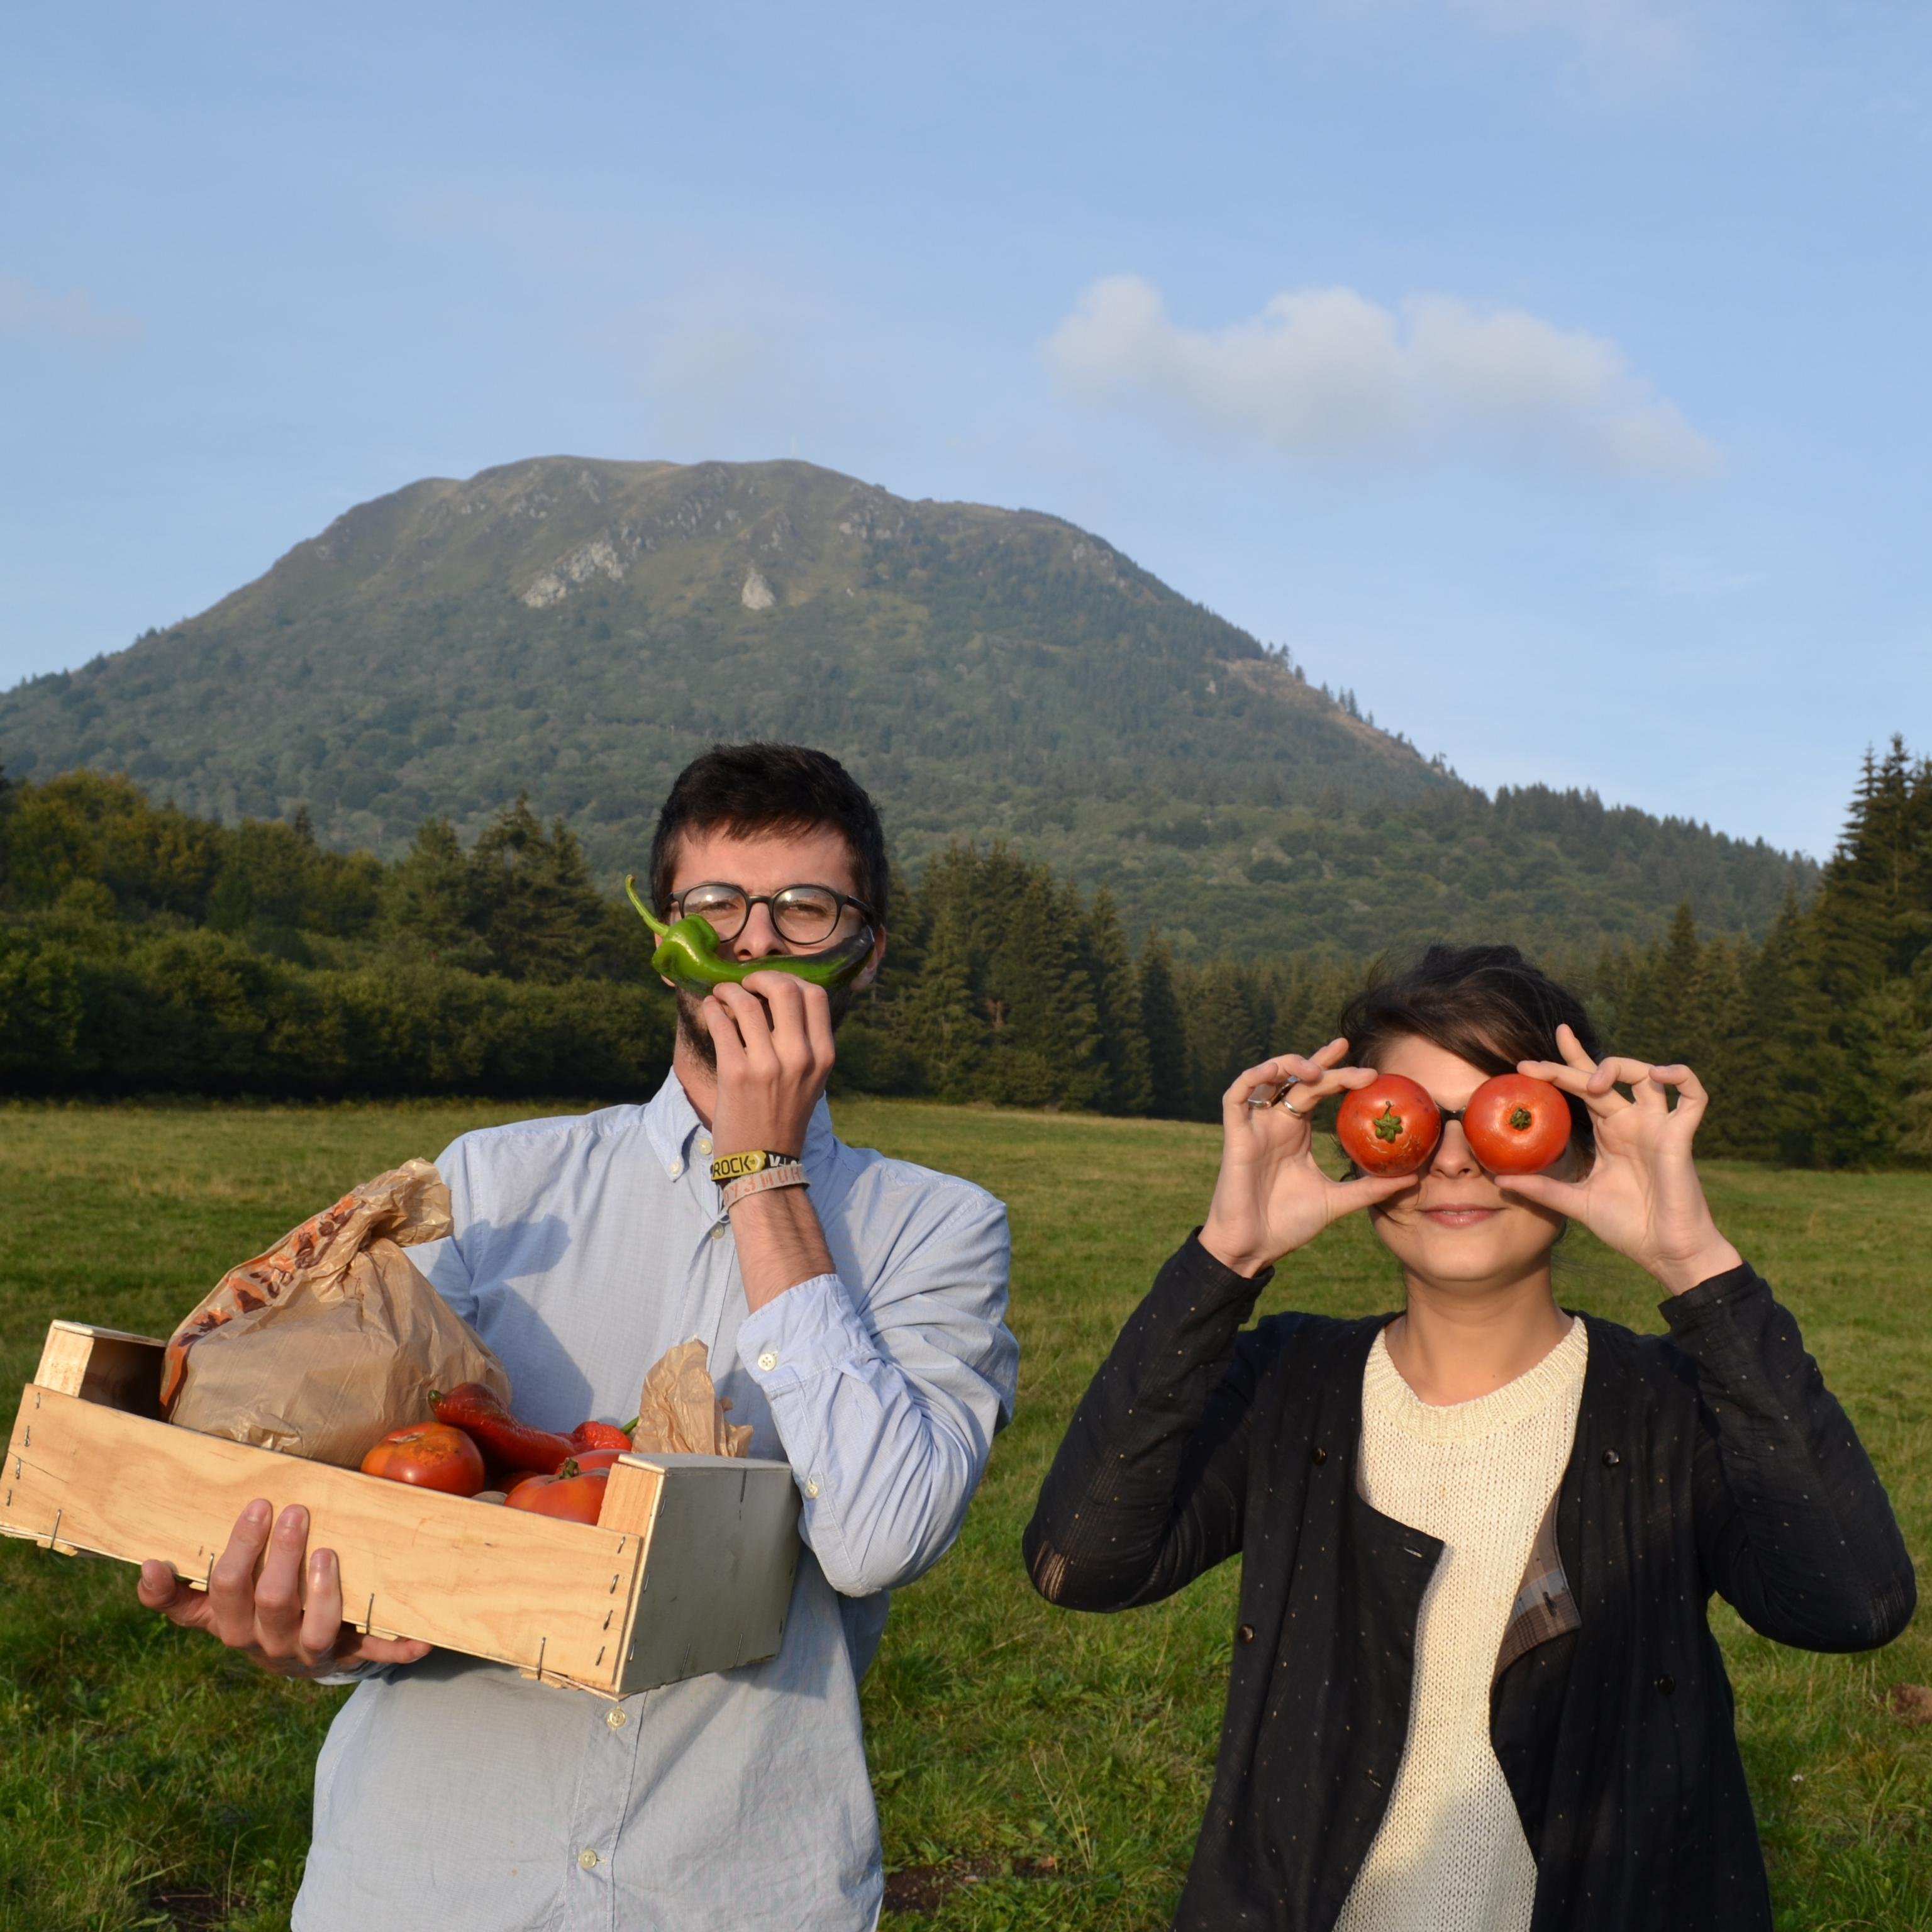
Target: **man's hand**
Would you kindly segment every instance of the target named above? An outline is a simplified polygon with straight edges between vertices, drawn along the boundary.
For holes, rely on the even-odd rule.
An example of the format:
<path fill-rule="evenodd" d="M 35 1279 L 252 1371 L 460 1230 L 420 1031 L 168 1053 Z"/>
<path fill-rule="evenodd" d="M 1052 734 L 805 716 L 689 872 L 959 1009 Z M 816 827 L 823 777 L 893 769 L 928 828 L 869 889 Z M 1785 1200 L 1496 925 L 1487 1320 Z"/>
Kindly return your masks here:
<path fill-rule="evenodd" d="M 830 1007 L 826 990 L 782 972 L 751 972 L 742 983 L 719 985 L 699 1008 L 710 1031 L 716 1056 L 717 1090 L 712 1130 L 713 1144 L 720 1154 L 763 1150 L 796 1154 L 802 1151 L 807 1124 L 824 1090 L 836 1058 Z"/>
<path fill-rule="evenodd" d="M 760 1150 L 794 1154 L 802 1153 L 807 1126 L 829 1077 L 835 1058 L 830 1002 L 825 990 L 783 973 L 749 974 L 742 985 L 721 984 L 700 1007 L 716 1051 L 717 1086 L 712 1130 L 712 1146 L 720 1155 Z M 754 1312 L 797 1283 L 833 1271 L 832 1261 L 806 1189 L 790 1187 L 744 1198 L 732 1210 L 731 1220 L 748 1309 Z"/>
<path fill-rule="evenodd" d="M 322 1676 L 362 1663 L 407 1664 L 421 1660 L 432 1646 L 418 1641 L 363 1636 L 344 1620 L 339 1570 L 334 1551 L 321 1548 L 307 1556 L 308 1589 L 302 1588 L 309 1514 L 299 1505 L 286 1509 L 271 1529 L 272 1505 L 258 1498 L 243 1510 L 222 1553 L 212 1568 L 206 1592 L 193 1590 L 164 1562 L 143 1562 L 136 1590 L 140 1601 L 180 1627 L 206 1630 L 230 1648 L 244 1652 L 266 1670 L 290 1677 Z"/>
<path fill-rule="evenodd" d="M 1214 1197 L 1199 1238 L 1204 1247 L 1235 1273 L 1247 1277 L 1306 1243 L 1342 1215 L 1378 1204 L 1416 1184 L 1416 1176 L 1366 1177 L 1339 1183 L 1324 1173 L 1314 1159 L 1310 1115 L 1322 1098 L 1372 1082 L 1373 1070 L 1342 1066 L 1348 1042 L 1339 1037 L 1310 1056 L 1280 1056 L 1242 1072 L 1223 1096 L 1224 1151 Z M 1286 1106 L 1250 1106 L 1250 1094 L 1293 1077 Z"/>

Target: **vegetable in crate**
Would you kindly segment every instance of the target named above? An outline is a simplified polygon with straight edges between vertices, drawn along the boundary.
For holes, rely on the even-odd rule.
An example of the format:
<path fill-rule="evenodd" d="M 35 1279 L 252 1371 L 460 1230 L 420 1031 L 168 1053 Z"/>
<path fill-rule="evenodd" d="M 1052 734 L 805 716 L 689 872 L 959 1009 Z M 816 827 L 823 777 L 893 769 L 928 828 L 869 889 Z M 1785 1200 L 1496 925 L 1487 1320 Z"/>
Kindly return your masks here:
<path fill-rule="evenodd" d="M 626 889 L 633 905 L 658 942 L 651 958 L 652 968 L 681 989 L 703 998 L 719 984 L 741 982 L 750 973 L 780 971 L 830 990 L 855 979 L 870 957 L 876 938 L 870 926 L 822 952 L 807 956 L 772 956 L 743 962 L 728 959 L 722 954 L 716 933 L 708 921 L 695 914 L 669 923 L 658 918 L 638 896 L 634 874 L 626 877 Z"/>
<path fill-rule="evenodd" d="M 567 1459 L 556 1474 L 537 1476 L 519 1485 L 508 1497 L 506 1507 L 594 1525 L 598 1520 L 609 1478 L 609 1468 L 583 1470 L 574 1459 Z"/>
<path fill-rule="evenodd" d="M 517 1418 L 493 1390 L 478 1383 L 464 1382 L 445 1392 L 430 1390 L 430 1400 L 437 1421 L 460 1428 L 475 1438 L 492 1465 L 500 1468 L 553 1473 L 574 1453 L 576 1445 L 566 1436 L 534 1428 Z"/>
<path fill-rule="evenodd" d="M 482 1491 L 487 1481 L 483 1457 L 474 1442 L 460 1430 L 437 1423 L 416 1424 L 388 1433 L 368 1451 L 360 1466 L 364 1474 L 459 1496 L 473 1496 Z"/>
<path fill-rule="evenodd" d="M 424 1419 L 430 1388 L 473 1382 L 508 1400 L 509 1381 L 497 1358 L 416 1269 L 405 1250 L 451 1233 L 449 1194 L 432 1162 L 416 1159 L 364 1183 L 293 1230 L 269 1250 L 230 1272 L 176 1329 L 165 1354 L 161 1398 L 170 1422 L 202 1432 L 354 1469 L 379 1436 Z"/>

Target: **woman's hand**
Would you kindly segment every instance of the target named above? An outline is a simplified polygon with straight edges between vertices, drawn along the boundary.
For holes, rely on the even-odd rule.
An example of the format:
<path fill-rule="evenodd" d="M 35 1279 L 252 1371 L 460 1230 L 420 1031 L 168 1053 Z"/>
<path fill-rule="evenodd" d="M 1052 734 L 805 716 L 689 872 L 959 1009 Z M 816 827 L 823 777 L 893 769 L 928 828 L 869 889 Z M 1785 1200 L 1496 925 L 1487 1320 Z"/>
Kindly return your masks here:
<path fill-rule="evenodd" d="M 1578 1220 L 1607 1244 L 1637 1263 L 1676 1295 L 1741 1264 L 1741 1256 L 1714 1224 L 1692 1159 L 1692 1138 L 1708 1106 L 1708 1094 L 1692 1071 L 1682 1064 L 1655 1066 L 1627 1057 L 1593 1062 L 1568 1025 L 1557 1030 L 1562 1062 L 1522 1061 L 1518 1070 L 1580 1097 L 1593 1116 L 1596 1156 L 1588 1176 L 1579 1181 L 1562 1181 L 1550 1174 L 1496 1177 L 1502 1190 Z M 1618 1082 L 1630 1087 L 1634 1097 L 1627 1100 L 1614 1090 Z M 1678 1096 L 1673 1108 L 1666 1096 L 1672 1088 Z"/>
<path fill-rule="evenodd" d="M 1224 1150 L 1216 1190 L 1199 1238 L 1209 1252 L 1238 1274 L 1250 1276 L 1307 1242 L 1343 1214 L 1377 1204 L 1416 1184 L 1415 1176 L 1366 1177 L 1343 1183 L 1330 1179 L 1313 1159 L 1311 1114 L 1317 1102 L 1328 1096 L 1372 1083 L 1373 1070 L 1342 1066 L 1348 1043 L 1339 1037 L 1310 1057 L 1280 1056 L 1242 1072 L 1223 1096 Z M 1250 1094 L 1292 1078 L 1286 1106 L 1250 1106 Z"/>

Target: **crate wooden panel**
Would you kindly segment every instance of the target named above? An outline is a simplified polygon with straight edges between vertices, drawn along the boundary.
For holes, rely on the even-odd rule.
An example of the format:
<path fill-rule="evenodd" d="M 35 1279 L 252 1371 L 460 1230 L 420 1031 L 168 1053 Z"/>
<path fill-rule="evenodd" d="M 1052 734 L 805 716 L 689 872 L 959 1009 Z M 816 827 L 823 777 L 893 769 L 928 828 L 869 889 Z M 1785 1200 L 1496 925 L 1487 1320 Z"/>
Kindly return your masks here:
<path fill-rule="evenodd" d="M 797 1550 L 796 1489 L 785 1463 L 707 1456 L 626 1456 L 613 1469 L 599 1524 L 574 1524 L 416 1488 L 179 1429 L 157 1418 L 162 1342 L 56 1322 L 34 1381 L 26 1388 L 0 1478 L 0 1530 L 62 1552 L 170 1561 L 182 1576 L 202 1586 L 239 1512 L 254 1498 L 309 1509 L 312 1541 L 338 1552 L 346 1613 L 360 1628 L 516 1665 L 542 1679 L 616 1696 L 774 1655 L 782 1636 Z"/>

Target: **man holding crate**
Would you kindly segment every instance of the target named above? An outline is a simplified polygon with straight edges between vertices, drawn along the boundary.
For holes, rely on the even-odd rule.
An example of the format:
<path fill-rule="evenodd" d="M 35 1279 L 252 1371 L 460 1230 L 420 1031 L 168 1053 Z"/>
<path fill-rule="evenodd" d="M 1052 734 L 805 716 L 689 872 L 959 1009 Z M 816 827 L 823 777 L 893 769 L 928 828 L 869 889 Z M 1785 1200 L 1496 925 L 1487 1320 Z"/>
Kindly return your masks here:
<path fill-rule="evenodd" d="M 141 1600 L 286 1674 L 359 1684 L 333 1725 L 317 1767 L 314 1843 L 292 1921 L 297 1932 L 502 1932 L 590 1926 L 659 1932 L 862 1932 L 876 1922 L 883 1892 L 878 1835 L 861 1733 L 857 1688 L 883 1633 L 890 1591 L 922 1574 L 950 1545 L 1014 1396 L 1018 1348 L 1005 1324 L 1009 1242 L 1003 1205 L 967 1182 L 844 1145 L 822 1099 L 846 1000 L 785 972 L 754 972 L 701 999 L 681 990 L 672 1073 L 650 1102 L 464 1135 L 439 1160 L 455 1210 L 452 1238 L 412 1254 L 510 1370 L 519 1413 L 542 1426 L 628 1411 L 646 1368 L 673 1344 L 700 1336 L 734 1420 L 753 1426 L 752 1454 L 788 1460 L 800 1492 L 802 1553 L 778 1656 L 607 1703 L 417 1642 L 362 1636 L 346 1623 L 333 1552 L 308 1550 L 304 1513 L 251 1505 L 200 1594 L 158 1562 L 142 1566 Z M 869 925 L 876 936 L 862 988 L 883 958 L 888 884 L 883 834 L 871 799 L 829 755 L 796 746 L 716 746 L 681 773 L 659 815 L 650 886 L 659 914 L 702 914 L 734 962 L 820 952 Z M 712 1165 L 750 1153 L 776 1184 L 720 1190 Z"/>

